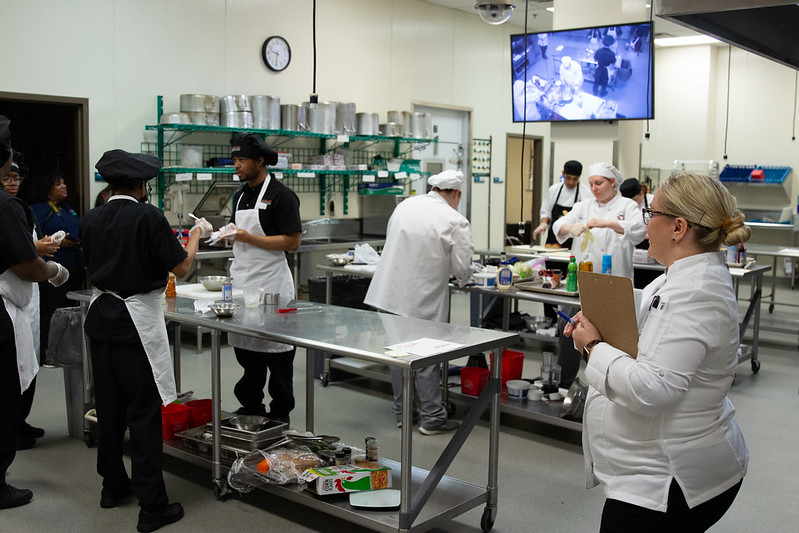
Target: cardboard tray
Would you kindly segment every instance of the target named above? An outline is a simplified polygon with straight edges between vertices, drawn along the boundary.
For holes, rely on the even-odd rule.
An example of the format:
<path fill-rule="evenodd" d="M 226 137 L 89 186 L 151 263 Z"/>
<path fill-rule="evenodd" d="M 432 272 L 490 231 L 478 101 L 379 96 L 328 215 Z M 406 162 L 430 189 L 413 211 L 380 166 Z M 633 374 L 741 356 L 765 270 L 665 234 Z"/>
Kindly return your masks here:
<path fill-rule="evenodd" d="M 569 297 L 577 298 L 580 294 L 575 291 L 567 291 L 565 288 L 565 284 L 561 284 L 561 287 L 554 289 L 542 287 L 543 283 L 542 281 L 528 281 L 522 282 L 514 283 L 514 287 L 520 290 L 545 293 L 550 294 Z"/>

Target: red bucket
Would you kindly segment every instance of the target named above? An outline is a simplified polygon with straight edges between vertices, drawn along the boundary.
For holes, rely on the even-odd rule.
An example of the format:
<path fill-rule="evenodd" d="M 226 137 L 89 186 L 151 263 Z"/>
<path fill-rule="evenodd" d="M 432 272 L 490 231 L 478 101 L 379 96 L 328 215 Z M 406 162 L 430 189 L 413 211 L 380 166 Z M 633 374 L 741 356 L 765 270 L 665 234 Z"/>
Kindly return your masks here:
<path fill-rule="evenodd" d="M 517 380 L 521 379 L 524 359 L 524 353 L 510 350 L 503 350 L 502 363 L 502 387 L 504 388 L 508 380 Z M 493 352 L 491 355 L 491 367 L 493 370 Z"/>
<path fill-rule="evenodd" d="M 188 401 L 183 404 L 188 408 L 188 428 L 195 428 L 212 421 L 212 399 L 200 399 Z"/>
<path fill-rule="evenodd" d="M 175 403 L 161 407 L 162 417 L 162 434 L 164 440 L 170 440 L 175 439 L 175 434 L 186 430 L 188 424 L 189 408 L 183 405 Z"/>
<path fill-rule="evenodd" d="M 462 393 L 474 396 L 479 396 L 479 395 L 487 384 L 489 379 L 489 372 L 487 368 L 473 367 L 463 367 L 461 370 L 461 387 Z"/>

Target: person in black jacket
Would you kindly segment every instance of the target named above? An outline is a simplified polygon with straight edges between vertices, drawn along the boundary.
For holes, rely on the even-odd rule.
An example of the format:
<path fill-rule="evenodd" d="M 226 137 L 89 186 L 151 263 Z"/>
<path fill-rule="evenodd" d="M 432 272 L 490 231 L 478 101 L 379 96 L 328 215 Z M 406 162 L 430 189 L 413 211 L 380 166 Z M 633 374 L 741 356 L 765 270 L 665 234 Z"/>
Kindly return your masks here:
<path fill-rule="evenodd" d="M 615 41 L 611 35 L 605 35 L 603 38 L 603 47 L 597 50 L 594 55 L 594 59 L 597 63 L 593 88 L 593 94 L 596 96 L 605 97 L 607 94 L 607 87 L 609 80 L 609 76 L 608 67 L 616 62 L 616 56 L 613 51 L 609 48 Z"/>

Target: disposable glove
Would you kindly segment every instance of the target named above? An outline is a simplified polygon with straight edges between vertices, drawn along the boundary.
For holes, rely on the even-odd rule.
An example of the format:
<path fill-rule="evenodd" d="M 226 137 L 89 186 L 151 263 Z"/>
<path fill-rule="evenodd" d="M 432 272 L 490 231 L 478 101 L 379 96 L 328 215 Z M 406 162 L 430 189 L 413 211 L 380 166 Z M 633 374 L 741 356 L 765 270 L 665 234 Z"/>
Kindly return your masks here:
<path fill-rule="evenodd" d="M 190 231 L 199 230 L 200 232 L 200 238 L 205 238 L 210 236 L 214 232 L 213 227 L 205 218 L 201 218 L 196 220 L 194 225 Z"/>
<path fill-rule="evenodd" d="M 57 273 L 47 280 L 53 286 L 57 287 L 65 283 L 69 278 L 69 271 L 59 263 L 54 263 L 58 269 Z"/>
<path fill-rule="evenodd" d="M 547 223 L 542 222 L 534 229 L 533 234 L 533 238 L 535 239 L 538 235 L 542 233 L 546 233 L 549 227 Z"/>

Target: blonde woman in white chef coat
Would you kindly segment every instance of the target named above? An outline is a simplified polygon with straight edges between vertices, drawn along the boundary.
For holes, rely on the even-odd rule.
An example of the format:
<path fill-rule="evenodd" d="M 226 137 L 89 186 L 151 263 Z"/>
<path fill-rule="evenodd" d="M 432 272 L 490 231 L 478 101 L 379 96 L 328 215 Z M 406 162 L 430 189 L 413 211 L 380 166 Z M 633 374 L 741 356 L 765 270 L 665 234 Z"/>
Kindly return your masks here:
<path fill-rule="evenodd" d="M 277 164 L 277 154 L 255 133 L 235 135 L 231 140 L 231 150 L 236 172 L 243 185 L 233 199 L 234 211 L 231 221 L 237 227 L 233 249 L 234 257 L 230 271 L 234 288 L 243 289 L 249 286 L 255 286 L 272 293 L 280 293 L 281 301 L 286 302 L 295 296 L 294 282 L 284 252 L 297 250 L 301 242 L 301 226 L 298 196 L 268 173 L 266 166 Z M 234 392 L 241 405 L 237 414 L 266 416 L 273 419 L 288 423 L 295 404 L 293 392 L 293 363 L 295 350 L 293 346 L 242 335 L 228 334 L 229 343 L 233 345 L 237 360 L 245 371 L 235 386 Z M 268 391 L 271 398 L 269 413 L 263 402 L 268 373 Z"/>
<path fill-rule="evenodd" d="M 612 275 L 633 278 L 633 253 L 635 245 L 644 239 L 646 232 L 637 203 L 620 195 L 619 190 L 622 179 L 621 173 L 610 163 L 599 161 L 588 168 L 588 181 L 593 197 L 575 204 L 571 211 L 554 223 L 553 230 L 560 244 L 574 236 L 571 251 L 578 263 L 585 259 L 590 259 L 598 270 L 604 254 L 610 254 L 612 259 Z M 562 369 L 560 387 L 570 387 L 579 370 L 580 362 L 579 353 L 574 350 L 572 342 L 561 334 L 559 340 L 558 363 Z M 564 313 L 573 314 L 577 309 L 564 309 Z M 560 326 L 565 325 L 561 319 Z"/>
<path fill-rule="evenodd" d="M 364 301 L 368 305 L 397 315 L 446 322 L 449 314 L 449 295 L 448 282 L 451 275 L 464 282 L 470 277 L 473 251 L 469 221 L 456 210 L 462 195 L 463 175 L 460 171 L 448 170 L 427 179 L 433 189 L 425 195 L 408 198 L 396 207 L 388 223 L 385 247 Z M 459 427 L 459 423 L 448 419 L 441 401 L 440 384 L 441 377 L 440 366 L 436 364 L 417 370 L 415 376 L 415 388 L 421 404 L 421 434 L 430 435 L 453 431 Z M 402 400 L 402 371 L 391 366 L 392 384 L 395 402 L 392 409 L 400 428 Z"/>
<path fill-rule="evenodd" d="M 606 343 L 591 322 L 578 313 L 575 327 L 567 326 L 565 333 L 571 335 L 587 362 L 585 375 L 590 386 L 584 414 L 583 440 L 588 488 L 601 483 L 607 495 L 600 531 L 645 531 L 650 532 L 705 531 L 718 521 L 732 503 L 747 471 L 748 451 L 741 431 L 734 418 L 734 407 L 727 396 L 738 362 L 739 314 L 731 277 L 719 247 L 748 241 L 750 234 L 734 198 L 718 180 L 690 173 L 670 176 L 656 192 L 650 207 L 643 210 L 650 242 L 649 254 L 668 269 L 642 291 L 637 316 L 639 333 L 638 354 L 627 354 Z"/>

